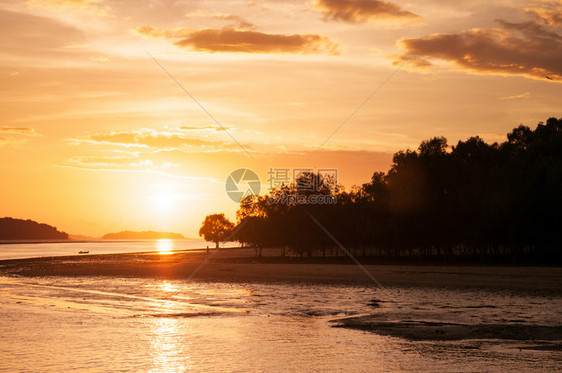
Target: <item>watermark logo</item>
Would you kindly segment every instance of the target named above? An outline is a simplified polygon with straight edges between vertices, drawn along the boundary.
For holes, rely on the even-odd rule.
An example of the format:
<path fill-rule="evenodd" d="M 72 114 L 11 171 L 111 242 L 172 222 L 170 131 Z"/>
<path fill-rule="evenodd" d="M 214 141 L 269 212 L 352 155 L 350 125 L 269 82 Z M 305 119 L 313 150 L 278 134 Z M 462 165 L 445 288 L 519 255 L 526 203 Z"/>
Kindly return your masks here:
<path fill-rule="evenodd" d="M 294 193 L 292 194 L 282 194 L 270 196 L 267 197 L 267 202 L 270 204 L 300 205 L 313 205 L 336 204 L 337 202 L 337 195 L 331 195 L 313 194 L 309 195 Z"/>
<path fill-rule="evenodd" d="M 317 169 L 311 168 L 269 168 L 268 175 L 269 188 L 271 195 L 267 199 L 268 204 L 284 204 L 288 205 L 303 204 L 337 204 L 338 180 L 338 170 L 334 168 L 321 168 Z M 292 185 L 294 187 L 279 193 L 278 191 L 284 186 Z"/>
<path fill-rule="evenodd" d="M 230 173 L 225 184 L 227 194 L 232 201 L 239 203 L 250 199 L 245 197 L 253 195 L 259 195 L 261 186 L 260 180 L 257 174 L 252 170 L 245 168 L 240 168 Z"/>
<path fill-rule="evenodd" d="M 283 204 L 287 205 L 310 204 L 336 204 L 338 191 L 338 170 L 326 168 L 317 169 L 311 168 L 271 168 L 267 171 L 269 187 L 269 195 L 265 196 L 268 204 Z M 226 180 L 226 193 L 232 201 L 242 204 L 251 204 L 256 198 L 249 198 L 260 194 L 261 182 L 258 175 L 252 170 L 245 168 L 240 168 L 230 173 Z"/>
<path fill-rule="evenodd" d="M 338 184 L 338 170 L 334 168 L 320 168 L 316 169 L 312 168 L 270 168 L 268 174 L 269 190 L 272 191 L 279 188 L 284 185 L 288 185 L 292 184 L 296 186 L 297 191 L 302 192 L 323 192 L 321 191 L 337 192 Z"/>

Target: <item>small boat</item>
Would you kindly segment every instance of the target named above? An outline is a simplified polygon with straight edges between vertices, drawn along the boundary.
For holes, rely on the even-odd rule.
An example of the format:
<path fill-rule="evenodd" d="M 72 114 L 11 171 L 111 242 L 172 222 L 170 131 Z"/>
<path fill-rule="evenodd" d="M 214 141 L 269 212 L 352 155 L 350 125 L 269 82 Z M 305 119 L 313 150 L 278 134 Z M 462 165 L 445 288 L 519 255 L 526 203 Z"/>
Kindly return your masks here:
<path fill-rule="evenodd" d="M 79 251 L 79 254 L 87 254 L 90 252 L 88 251 Z"/>

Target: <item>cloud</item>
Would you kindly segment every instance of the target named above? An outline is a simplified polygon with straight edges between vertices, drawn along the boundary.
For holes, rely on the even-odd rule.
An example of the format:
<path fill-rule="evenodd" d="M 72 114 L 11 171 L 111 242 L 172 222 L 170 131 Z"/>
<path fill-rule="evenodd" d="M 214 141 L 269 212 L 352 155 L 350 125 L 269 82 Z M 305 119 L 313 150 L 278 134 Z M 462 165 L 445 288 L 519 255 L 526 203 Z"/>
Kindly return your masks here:
<path fill-rule="evenodd" d="M 28 140 L 24 139 L 18 139 L 10 137 L 4 137 L 0 136 L 0 148 L 10 146 L 15 146 L 20 145 L 26 142 Z"/>
<path fill-rule="evenodd" d="M 220 20 L 230 21 L 234 22 L 238 29 L 253 29 L 256 27 L 252 23 L 246 20 L 241 17 L 235 15 L 223 14 L 219 14 L 217 15 L 213 15 L 212 18 Z"/>
<path fill-rule="evenodd" d="M 62 167 L 67 167 L 95 171 L 130 172 L 144 172 L 160 174 L 178 178 L 204 180 L 223 183 L 229 173 L 250 161 L 244 152 L 232 152 L 221 150 L 213 152 L 196 151 L 188 152 L 172 149 L 167 149 L 141 154 L 113 155 L 109 156 L 105 154 L 73 157 L 56 165 Z M 315 156 L 315 168 L 325 168 L 346 170 L 338 174 L 338 180 L 349 187 L 358 182 L 366 182 L 372 175 L 373 171 L 386 171 L 392 163 L 392 153 L 370 151 L 364 150 L 331 150 L 321 149 Z M 255 153 L 255 158 L 252 162 L 252 169 L 259 174 L 265 187 L 269 186 L 268 173 L 271 168 L 292 169 L 303 168 L 303 158 L 310 154 L 311 150 L 306 149 L 278 152 L 270 148 L 271 152 Z M 206 175 L 197 177 L 193 175 Z"/>
<path fill-rule="evenodd" d="M 516 95 L 508 96 L 498 97 L 498 99 L 503 100 L 521 99 L 525 99 L 530 97 L 532 95 L 528 92 L 524 92 L 524 93 Z"/>
<path fill-rule="evenodd" d="M 104 56 L 93 56 L 89 58 L 90 61 L 95 62 L 105 62 L 109 61 L 109 58 Z"/>
<path fill-rule="evenodd" d="M 202 18 L 233 22 L 230 26 L 240 29 L 254 29 L 256 25 L 239 16 L 230 14 L 217 13 L 195 12 L 193 13 L 186 14 L 186 17 L 193 18 Z"/>
<path fill-rule="evenodd" d="M 167 170 L 181 166 L 177 163 L 165 162 L 156 162 L 152 160 L 138 156 L 129 157 L 117 156 L 78 156 L 70 158 L 63 166 L 85 169 L 100 170 L 143 170 L 147 171 L 158 170 Z"/>
<path fill-rule="evenodd" d="M 178 149 L 188 147 L 224 147 L 223 142 L 205 140 L 200 138 L 186 137 L 182 132 L 169 130 L 159 131 L 151 129 L 141 129 L 139 130 L 127 131 L 96 134 L 81 138 L 73 139 L 69 139 L 73 143 L 85 143 L 115 145 L 130 147 L 153 148 L 160 149 Z"/>
<path fill-rule="evenodd" d="M 202 131 L 206 131 L 221 132 L 225 130 L 226 130 L 230 129 L 226 127 L 223 128 L 214 126 L 198 127 L 184 126 L 178 127 L 179 130 L 186 131 L 194 131 L 198 132 Z"/>
<path fill-rule="evenodd" d="M 7 134 L 12 135 L 35 136 L 41 136 L 35 130 L 34 128 L 20 127 L 12 127 L 4 126 L 0 128 L 0 148 L 4 147 L 21 145 L 27 142 L 27 139 L 15 138 L 11 136 L 7 137 L 1 135 Z"/>
<path fill-rule="evenodd" d="M 253 31 L 230 28 L 214 29 L 196 29 L 180 28 L 164 30 L 151 26 L 144 26 L 133 30 L 142 35 L 157 38 L 179 39 L 172 43 L 179 47 L 200 51 L 208 52 L 261 53 L 284 53 L 307 54 L 323 54 L 338 55 L 338 45 L 325 36 L 314 34 L 271 34 Z"/>
<path fill-rule="evenodd" d="M 0 128 L 0 134 L 3 133 L 16 134 L 20 135 L 33 136 L 39 136 L 41 135 L 37 133 L 34 128 L 18 127 L 10 127 L 4 126 Z"/>
<path fill-rule="evenodd" d="M 525 11 L 530 14 L 540 19 L 545 23 L 552 26 L 558 27 L 562 27 L 562 2 L 552 1 L 554 2 L 546 2 L 542 3 L 540 7 L 526 8 Z"/>
<path fill-rule="evenodd" d="M 416 56 L 397 55 L 393 55 L 389 57 L 393 59 L 393 66 L 397 66 L 401 65 L 407 58 L 407 62 L 405 65 L 407 68 L 415 70 L 424 72 L 429 70 L 433 65 L 431 62 L 423 58 Z"/>
<path fill-rule="evenodd" d="M 70 8 L 102 16 L 107 16 L 111 9 L 108 5 L 103 5 L 103 0 L 28 0 L 27 5 L 32 8 L 37 7 L 45 8 L 50 9 L 66 9 Z"/>
<path fill-rule="evenodd" d="M 434 34 L 427 37 L 400 40 L 399 44 L 405 51 L 402 57 L 408 56 L 419 64 L 430 64 L 429 59 L 439 59 L 451 62 L 463 70 L 474 73 L 523 76 L 547 81 L 546 75 L 554 81 L 562 79 L 562 38 L 557 29 L 534 21 L 512 23 L 502 20 L 496 20 L 503 27 L 490 29 L 473 29 L 451 34 Z M 393 64 L 399 64 L 399 59 Z"/>
<path fill-rule="evenodd" d="M 379 0 L 317 0 L 313 9 L 324 14 L 325 20 L 343 22 L 356 24 L 371 21 L 390 19 L 416 19 L 421 17 L 411 12 L 404 10 L 396 4 Z"/>
<path fill-rule="evenodd" d="M 188 153 L 173 149 L 169 149 L 150 152 L 145 154 L 133 153 L 125 155 L 115 156 L 96 155 L 76 156 L 55 165 L 61 167 L 93 171 L 126 172 L 133 172 L 152 173 L 185 179 L 211 181 L 215 182 L 219 180 L 215 177 L 211 177 L 207 176 L 203 177 L 193 176 L 195 174 L 206 174 L 201 171 L 208 170 L 214 170 L 214 168 L 208 168 L 210 163 L 206 161 L 211 156 L 215 161 L 217 157 L 215 154 L 221 154 L 223 157 L 227 152 L 213 153 L 200 152 Z M 223 175 L 219 174 L 215 176 L 218 176 L 222 179 Z M 240 155 L 242 158 L 246 155 Z"/>

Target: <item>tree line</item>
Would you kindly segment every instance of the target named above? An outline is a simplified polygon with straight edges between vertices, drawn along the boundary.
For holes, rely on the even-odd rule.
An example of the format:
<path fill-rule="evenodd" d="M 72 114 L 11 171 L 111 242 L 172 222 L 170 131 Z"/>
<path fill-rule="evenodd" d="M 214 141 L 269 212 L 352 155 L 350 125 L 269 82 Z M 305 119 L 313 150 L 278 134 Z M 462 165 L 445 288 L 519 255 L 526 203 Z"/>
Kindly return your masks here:
<path fill-rule="evenodd" d="M 305 174 L 294 183 L 271 191 L 270 195 L 245 197 L 237 212 L 237 224 L 224 230 L 220 239 L 234 240 L 255 248 L 258 257 L 263 247 L 281 247 L 284 255 L 313 256 L 343 255 L 342 247 L 356 255 L 398 258 L 405 260 L 435 259 L 453 261 L 524 263 L 528 262 L 559 263 L 562 256 L 562 240 L 559 232 L 562 221 L 562 119 L 550 118 L 545 123 L 540 122 L 534 130 L 522 125 L 509 132 L 505 142 L 489 144 L 476 135 L 449 148 L 445 137 L 435 137 L 421 142 L 417 150 L 403 150 L 394 154 L 391 168 L 386 172 L 375 172 L 369 182 L 348 190 L 330 187 L 320 174 Z M 270 201 L 291 201 L 283 196 L 312 194 L 334 195 L 336 203 L 322 204 L 277 203 Z"/>

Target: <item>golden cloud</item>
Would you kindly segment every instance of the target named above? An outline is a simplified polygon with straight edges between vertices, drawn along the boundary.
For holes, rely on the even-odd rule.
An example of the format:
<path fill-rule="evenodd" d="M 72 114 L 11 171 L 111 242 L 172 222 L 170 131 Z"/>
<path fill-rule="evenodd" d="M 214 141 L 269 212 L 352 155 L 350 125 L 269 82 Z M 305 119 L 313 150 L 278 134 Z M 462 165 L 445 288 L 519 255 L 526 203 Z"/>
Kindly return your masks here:
<path fill-rule="evenodd" d="M 512 95 L 508 96 L 498 97 L 498 99 L 503 100 L 523 99 L 529 98 L 531 96 L 530 92 L 526 92 L 516 95 Z"/>
<path fill-rule="evenodd" d="M 14 146 L 19 145 L 26 142 L 26 139 L 18 139 L 10 137 L 0 137 L 0 148 L 10 146 Z"/>
<path fill-rule="evenodd" d="M 540 19 L 545 23 L 552 26 L 558 27 L 562 27 L 562 2 L 558 1 L 548 1 L 542 3 L 540 7 L 525 8 L 525 11 L 530 14 Z"/>
<path fill-rule="evenodd" d="M 0 133 L 5 133 L 22 135 L 31 136 L 40 136 L 35 130 L 34 128 L 20 127 L 10 127 L 4 126 L 0 128 Z"/>
<path fill-rule="evenodd" d="M 157 149 L 178 149 L 188 147 L 223 147 L 223 142 L 212 141 L 190 137 L 186 137 L 183 133 L 176 131 L 159 131 L 151 129 L 141 129 L 139 130 L 127 131 L 96 134 L 81 138 L 69 140 L 73 143 L 89 143 L 96 144 L 117 145 L 127 147 L 156 148 Z"/>
<path fill-rule="evenodd" d="M 132 157 L 114 156 L 79 156 L 71 158 L 64 164 L 61 166 L 95 170 L 142 170 L 146 171 L 163 170 L 180 167 L 180 164 L 168 162 L 156 162 L 147 158 L 141 157 L 137 155 Z"/>
<path fill-rule="evenodd" d="M 451 34 L 434 34 L 427 37 L 401 40 L 399 44 L 405 51 L 402 57 L 408 56 L 418 64 L 430 64 L 429 59 L 439 59 L 451 62 L 462 69 L 474 73 L 525 76 L 531 78 L 552 81 L 562 81 L 562 37 L 554 28 L 532 21 L 517 23 L 512 23 L 501 20 L 496 20 L 503 28 L 485 29 L 473 29 Z M 400 59 L 393 63 L 398 64 Z"/>
<path fill-rule="evenodd" d="M 323 13 L 326 20 L 350 23 L 362 23 L 375 20 L 388 19 L 416 19 L 421 17 L 411 12 L 404 10 L 396 4 L 379 0 L 317 0 L 313 9 L 318 12 Z"/>
<path fill-rule="evenodd" d="M 235 23 L 239 29 L 254 29 L 255 25 L 250 22 L 246 20 L 241 17 L 235 15 L 223 14 L 217 14 L 219 15 L 214 15 L 212 18 L 220 20 L 230 21 L 235 22 Z"/>
<path fill-rule="evenodd" d="M 177 128 L 182 131 L 193 131 L 200 132 L 205 131 L 220 132 L 226 130 L 228 130 L 228 128 L 224 127 L 213 126 L 199 127 L 185 126 L 181 126 Z"/>
<path fill-rule="evenodd" d="M 105 154 L 77 156 L 57 164 L 57 166 L 74 168 L 95 171 L 130 172 L 143 172 L 156 173 L 174 177 L 190 179 L 209 180 L 224 182 L 226 175 L 248 162 L 248 156 L 242 152 L 233 152 L 221 150 L 211 152 L 201 151 L 186 152 L 174 149 L 154 150 L 144 153 L 131 153 L 109 156 Z M 378 152 L 363 150 L 328 150 L 322 149 L 315 156 L 318 167 L 334 168 L 347 170 L 341 181 L 349 186 L 358 181 L 368 180 L 374 170 L 387 170 L 392 162 L 392 153 Z M 252 169 L 265 177 L 270 167 L 295 168 L 301 168 L 303 157 L 310 154 L 310 150 L 301 149 L 293 151 L 256 153 L 256 157 L 252 164 Z M 205 177 L 198 177 L 193 175 L 205 175 Z M 261 179 L 266 182 L 267 178 Z"/>
<path fill-rule="evenodd" d="M 323 54 L 338 55 L 338 45 L 325 36 L 314 34 L 271 34 L 247 30 L 240 30 L 232 28 L 212 29 L 193 29 L 181 28 L 164 30 L 151 26 L 144 26 L 133 30 L 142 35 L 157 38 L 180 39 L 172 43 L 177 46 L 197 51 L 211 52 L 250 53 L 288 53 L 311 54 Z"/>

